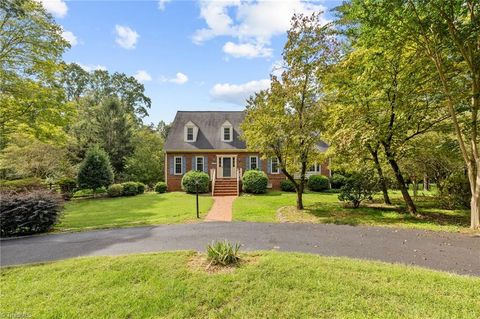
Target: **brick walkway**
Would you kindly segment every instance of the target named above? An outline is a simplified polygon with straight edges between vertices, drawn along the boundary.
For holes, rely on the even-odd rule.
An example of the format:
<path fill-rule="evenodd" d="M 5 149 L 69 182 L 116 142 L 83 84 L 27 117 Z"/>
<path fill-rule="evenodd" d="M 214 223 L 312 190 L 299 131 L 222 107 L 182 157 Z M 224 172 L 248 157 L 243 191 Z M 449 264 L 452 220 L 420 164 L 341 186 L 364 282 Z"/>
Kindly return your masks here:
<path fill-rule="evenodd" d="M 232 221 L 232 206 L 234 199 L 238 196 L 213 196 L 214 202 L 212 207 L 208 213 L 205 220 L 208 221 Z"/>

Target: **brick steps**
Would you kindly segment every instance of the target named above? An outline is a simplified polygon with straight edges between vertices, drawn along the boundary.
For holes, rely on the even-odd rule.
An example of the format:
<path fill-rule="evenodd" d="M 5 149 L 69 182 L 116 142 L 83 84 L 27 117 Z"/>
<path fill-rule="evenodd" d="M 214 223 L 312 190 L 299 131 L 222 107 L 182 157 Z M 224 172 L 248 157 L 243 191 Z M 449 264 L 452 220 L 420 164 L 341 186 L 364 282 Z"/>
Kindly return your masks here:
<path fill-rule="evenodd" d="M 235 179 L 217 179 L 215 182 L 214 196 L 237 196 L 237 180 Z"/>

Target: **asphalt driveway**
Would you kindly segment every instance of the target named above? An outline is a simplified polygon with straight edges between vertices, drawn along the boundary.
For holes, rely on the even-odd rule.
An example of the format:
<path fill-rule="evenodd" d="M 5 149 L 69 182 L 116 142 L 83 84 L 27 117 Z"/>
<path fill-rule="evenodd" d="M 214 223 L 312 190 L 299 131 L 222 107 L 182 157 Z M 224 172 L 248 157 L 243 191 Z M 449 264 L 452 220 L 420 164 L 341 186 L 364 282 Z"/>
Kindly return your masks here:
<path fill-rule="evenodd" d="M 376 227 L 319 224 L 263 223 L 231 222 L 207 222 L 195 224 L 165 225 L 150 227 L 141 227 L 71 233 L 44 235 L 2 240 L 0 244 L 0 262 L 2 266 L 49 261 L 81 256 L 113 255 L 161 251 L 190 249 L 204 251 L 207 244 L 214 240 L 227 240 L 241 243 L 243 250 L 272 250 L 304 252 L 328 256 L 342 256 L 413 265 L 462 274 L 480 276 L 480 238 L 462 234 Z"/>

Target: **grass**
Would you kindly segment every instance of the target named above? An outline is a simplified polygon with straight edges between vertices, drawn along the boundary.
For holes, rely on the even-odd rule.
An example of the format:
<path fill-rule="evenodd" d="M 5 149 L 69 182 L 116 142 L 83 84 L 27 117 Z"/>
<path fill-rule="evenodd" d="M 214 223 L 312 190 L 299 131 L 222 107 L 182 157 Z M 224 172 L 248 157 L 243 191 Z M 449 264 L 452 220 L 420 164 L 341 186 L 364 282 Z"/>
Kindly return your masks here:
<path fill-rule="evenodd" d="M 21 316 L 34 318 L 307 318 L 480 318 L 480 302 L 478 298 L 479 278 L 461 276 L 419 268 L 343 258 L 335 258 L 293 253 L 266 252 L 249 254 L 253 262 L 243 264 L 229 272 L 210 273 L 201 268 L 191 267 L 192 259 L 198 258 L 195 252 L 177 252 L 111 257 L 89 257 L 44 264 L 5 268 L 1 270 L 2 294 L 0 298 L 2 306 L 1 314 L 7 317 Z"/>
<path fill-rule="evenodd" d="M 233 219 L 239 221 L 272 222 L 302 222 L 359 225 L 366 225 L 400 227 L 453 232 L 468 231 L 470 214 L 469 210 L 448 210 L 439 208 L 434 196 L 430 193 L 419 192 L 416 202 L 417 207 L 421 216 L 415 217 L 406 213 L 401 195 L 398 191 L 392 191 L 390 195 L 394 205 L 388 206 L 381 204 L 381 196 L 377 195 L 373 202 L 365 204 L 357 209 L 343 207 L 337 198 L 338 194 L 332 193 L 304 193 L 304 200 L 305 210 L 300 212 L 295 209 L 296 193 L 271 192 L 261 195 L 243 195 L 236 200 L 233 205 Z"/>
<path fill-rule="evenodd" d="M 77 230 L 147 225 L 161 224 L 180 223 L 192 221 L 196 220 L 195 201 L 195 195 L 186 194 L 181 192 L 171 192 L 162 194 L 150 193 L 129 197 L 77 200 L 73 200 L 67 203 L 65 207 L 64 214 L 60 222 L 56 227 L 56 230 Z M 212 205 L 213 201 L 210 196 L 201 196 L 199 200 L 201 216 L 203 218 Z"/>

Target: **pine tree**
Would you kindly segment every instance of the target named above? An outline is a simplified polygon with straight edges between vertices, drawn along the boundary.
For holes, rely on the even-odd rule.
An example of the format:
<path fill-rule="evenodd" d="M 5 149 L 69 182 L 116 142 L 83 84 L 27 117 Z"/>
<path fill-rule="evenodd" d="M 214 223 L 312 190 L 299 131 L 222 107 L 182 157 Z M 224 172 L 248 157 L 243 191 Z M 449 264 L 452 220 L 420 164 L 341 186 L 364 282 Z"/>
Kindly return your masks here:
<path fill-rule="evenodd" d="M 80 166 L 78 176 L 78 184 L 80 188 L 94 189 L 94 194 L 96 190 L 102 187 L 107 187 L 113 183 L 113 179 L 114 177 L 113 172 L 108 155 L 105 151 L 97 146 L 92 147 L 94 148 L 89 149 L 84 160 Z"/>

